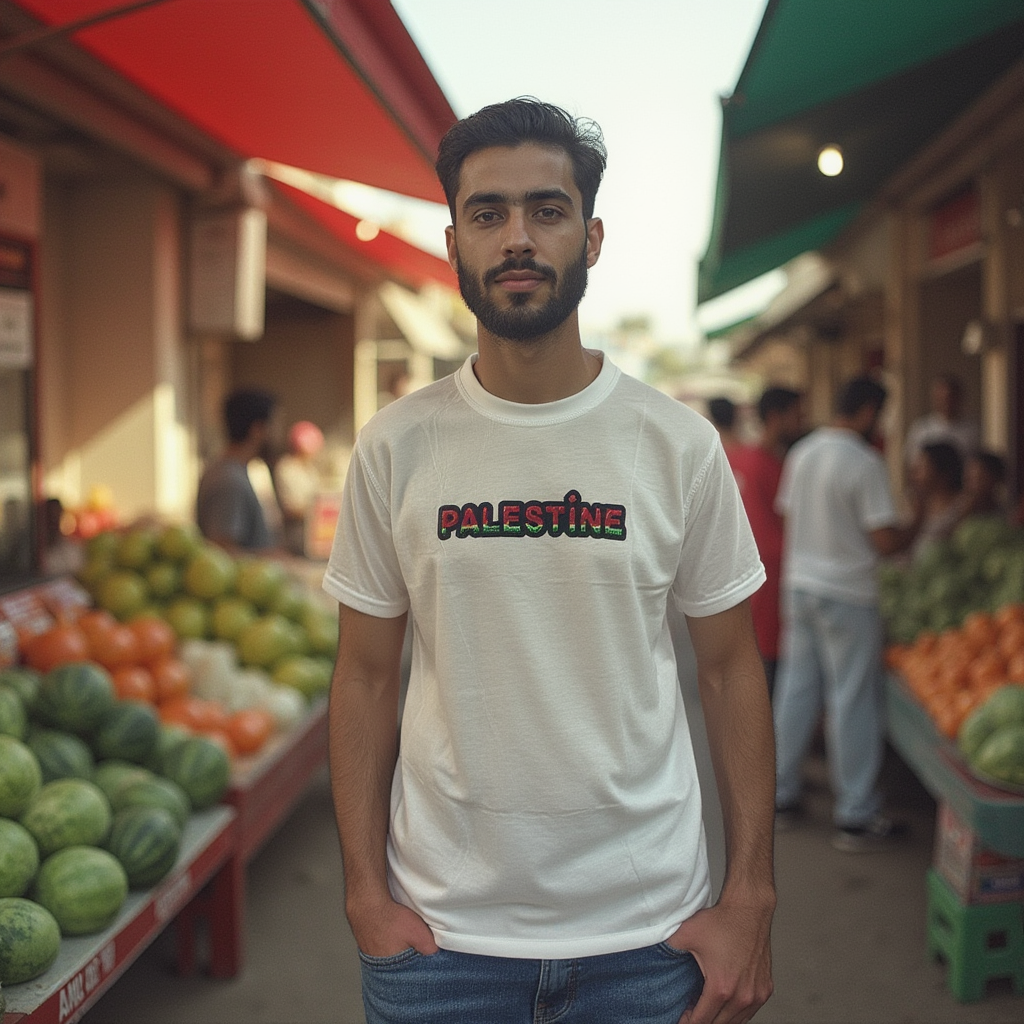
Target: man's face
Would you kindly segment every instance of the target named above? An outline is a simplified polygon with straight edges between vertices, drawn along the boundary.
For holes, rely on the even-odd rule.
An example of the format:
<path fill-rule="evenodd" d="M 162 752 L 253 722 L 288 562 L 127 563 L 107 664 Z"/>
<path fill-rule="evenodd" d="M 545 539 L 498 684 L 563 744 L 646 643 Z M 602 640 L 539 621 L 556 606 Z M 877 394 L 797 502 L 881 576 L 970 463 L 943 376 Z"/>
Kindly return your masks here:
<path fill-rule="evenodd" d="M 463 299 L 485 329 L 499 338 L 520 342 L 537 341 L 552 332 L 574 313 L 586 289 L 588 269 L 597 261 L 604 232 L 599 218 L 583 221 L 581 195 L 573 180 L 571 161 L 564 151 L 529 143 L 514 147 L 496 147 L 478 151 L 463 162 L 456 202 L 456 224 L 446 230 L 449 260 L 457 274 Z"/>

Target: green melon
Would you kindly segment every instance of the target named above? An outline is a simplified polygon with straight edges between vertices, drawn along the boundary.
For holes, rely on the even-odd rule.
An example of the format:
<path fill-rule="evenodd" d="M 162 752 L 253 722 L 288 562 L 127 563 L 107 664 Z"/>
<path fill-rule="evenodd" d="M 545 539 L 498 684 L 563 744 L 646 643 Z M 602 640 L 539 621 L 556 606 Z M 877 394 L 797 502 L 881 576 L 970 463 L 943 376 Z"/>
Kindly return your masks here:
<path fill-rule="evenodd" d="M 27 890 L 35 875 L 39 865 L 39 857 L 38 848 L 32 835 L 20 824 L 10 819 L 0 818 L 0 898 L 21 896 Z"/>
<path fill-rule="evenodd" d="M 134 763 L 119 759 L 106 759 L 98 762 L 91 781 L 98 787 L 111 802 L 117 789 L 128 778 L 145 779 L 153 776 L 153 772 L 147 768 Z"/>
<path fill-rule="evenodd" d="M 44 785 L 30 803 L 21 818 L 21 824 L 32 834 L 39 848 L 40 855 L 45 858 L 63 848 L 75 845 L 99 845 L 105 840 L 111 824 L 112 812 L 106 796 L 90 781 L 70 778 L 56 780 Z"/>
<path fill-rule="evenodd" d="M 13 737 L 0 734 L 0 816 L 18 819 L 38 793 L 42 785 L 42 774 L 38 761 L 28 746 Z"/>
<path fill-rule="evenodd" d="M 169 811 L 161 807 L 149 806 L 129 806 L 117 812 L 114 817 L 106 847 L 120 862 L 125 871 L 131 889 L 142 889 L 151 887 L 164 878 L 176 863 L 181 846 L 181 829 Z"/>
<path fill-rule="evenodd" d="M 972 759 L 971 764 L 977 771 L 998 780 L 1017 786 L 1024 786 L 1024 724 L 1012 723 L 999 726 L 984 740 Z"/>
<path fill-rule="evenodd" d="M 33 900 L 17 897 L 0 899 L 0 984 L 13 985 L 31 980 L 45 972 L 56 960 L 60 945 L 60 928 L 52 913 Z"/>
<path fill-rule="evenodd" d="M 157 712 L 151 704 L 134 700 L 117 701 L 95 728 L 91 741 L 94 752 L 100 759 L 118 759 L 140 764 L 151 752 L 156 742 L 159 723 Z"/>
<path fill-rule="evenodd" d="M 192 735 L 191 731 L 182 726 L 170 723 L 160 723 L 158 730 L 156 742 L 152 750 L 145 760 L 144 765 L 160 776 L 163 772 L 164 760 L 168 751 L 179 744 Z"/>
<path fill-rule="evenodd" d="M 34 890 L 36 900 L 52 913 L 64 935 L 79 935 L 90 934 L 103 930 L 113 922 L 127 897 L 128 889 L 127 875 L 119 861 L 109 851 L 92 846 L 78 845 L 64 848 L 46 858 L 39 869 Z"/>
<path fill-rule="evenodd" d="M 188 738 L 169 751 L 164 761 L 164 775 L 184 790 L 194 810 L 200 810 L 213 805 L 224 795 L 230 782 L 231 768 L 230 758 L 221 745 L 204 736 L 196 735 Z"/>
<path fill-rule="evenodd" d="M 180 829 L 184 827 L 192 810 L 188 796 L 178 784 L 165 777 L 154 776 L 150 778 L 127 778 L 114 792 L 111 802 L 115 814 L 123 809 L 136 806 L 157 807 L 169 812 Z"/>
<path fill-rule="evenodd" d="M 27 731 L 28 719 L 25 707 L 19 694 L 11 687 L 0 685 L 0 735 L 8 735 L 20 740 L 24 739 Z"/>
<path fill-rule="evenodd" d="M 40 687 L 41 673 L 36 670 L 26 666 L 19 666 L 0 669 L 0 687 L 5 686 L 11 688 L 19 695 L 26 710 L 30 715 L 37 700 Z"/>
<path fill-rule="evenodd" d="M 62 778 L 72 778 L 91 779 L 94 769 L 94 760 L 92 752 L 84 740 L 74 734 L 51 729 L 40 728 L 33 730 L 27 738 L 26 743 L 35 755 L 39 763 L 44 784 Z"/>
<path fill-rule="evenodd" d="M 45 723 L 65 731 L 88 735 L 105 717 L 116 703 L 116 694 L 110 674 L 100 665 L 90 662 L 74 662 L 56 667 L 43 675 L 35 714 Z"/>

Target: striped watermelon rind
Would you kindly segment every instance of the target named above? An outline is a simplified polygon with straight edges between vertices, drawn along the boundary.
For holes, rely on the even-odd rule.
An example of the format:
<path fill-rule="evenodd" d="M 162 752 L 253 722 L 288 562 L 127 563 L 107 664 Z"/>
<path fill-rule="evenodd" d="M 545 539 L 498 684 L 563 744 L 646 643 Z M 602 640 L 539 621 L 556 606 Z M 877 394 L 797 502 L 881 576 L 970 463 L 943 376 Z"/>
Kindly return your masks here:
<path fill-rule="evenodd" d="M 87 735 L 98 726 L 116 702 L 116 693 L 110 672 L 94 662 L 69 662 L 48 671 L 42 676 L 38 700 L 34 714 L 45 724 L 76 734 Z"/>
<path fill-rule="evenodd" d="M 127 778 L 153 778 L 153 772 L 142 766 L 120 759 L 104 759 L 97 762 L 91 781 L 107 796 L 108 801 L 112 801 L 116 791 Z"/>
<path fill-rule="evenodd" d="M 189 798 L 193 810 L 202 810 L 215 804 L 221 799 L 229 786 L 231 775 L 230 757 L 220 744 L 202 735 L 195 735 L 187 739 L 169 751 L 165 757 L 163 774 L 181 787 Z"/>
<path fill-rule="evenodd" d="M 162 807 L 144 806 L 129 806 L 115 813 L 106 847 L 120 862 L 124 869 L 131 889 L 144 889 L 154 885 L 165 877 L 177 862 L 181 843 L 181 830 L 171 813 Z"/>
<path fill-rule="evenodd" d="M 25 741 L 36 757 L 41 769 L 43 782 L 47 783 L 62 778 L 78 778 L 90 780 L 94 772 L 95 762 L 91 749 L 83 739 L 75 734 L 53 729 L 37 728 L 31 731 Z"/>
<path fill-rule="evenodd" d="M 92 749 L 100 759 L 118 759 L 140 764 L 148 757 L 157 741 L 159 718 L 153 706 L 145 702 L 133 700 L 117 701 L 97 725 L 91 737 Z"/>
<path fill-rule="evenodd" d="M 160 776 L 142 778 L 129 776 L 114 790 L 111 800 L 111 805 L 115 815 L 126 808 L 140 806 L 161 808 L 169 812 L 180 829 L 184 827 L 191 812 L 191 807 L 188 796 L 178 784 L 167 778 Z"/>
<path fill-rule="evenodd" d="M 91 782 L 80 779 L 59 779 L 44 785 L 33 799 L 21 817 L 20 822 L 32 835 L 38 846 L 41 857 L 46 858 L 65 847 L 81 845 L 101 845 L 108 835 L 112 817 L 110 805 L 105 795 Z"/>
<path fill-rule="evenodd" d="M 0 898 L 0 984 L 11 985 L 29 981 L 46 971 L 55 961 L 59 952 L 61 935 L 59 925 L 52 913 L 35 901 L 20 897 Z"/>
<path fill-rule="evenodd" d="M 27 891 L 37 872 L 40 860 L 37 845 L 31 834 L 20 823 L 4 818 L 0 818 L 0 898 L 20 897 Z"/>
<path fill-rule="evenodd" d="M 14 666 L 0 669 L 0 686 L 5 686 L 14 690 L 20 697 L 27 713 L 31 715 L 39 694 L 41 682 L 41 674 L 38 670 L 25 666 Z"/>
<path fill-rule="evenodd" d="M 20 696 L 12 687 L 0 685 L 0 735 L 8 735 L 20 740 L 24 740 L 28 727 L 28 716 L 23 702 Z"/>
<path fill-rule="evenodd" d="M 43 784 L 41 769 L 35 756 L 27 745 L 12 737 L 0 734 L 0 817 L 19 818 L 39 792 Z"/>
<path fill-rule="evenodd" d="M 93 846 L 78 845 L 66 847 L 46 858 L 39 868 L 33 892 L 36 900 L 54 916 L 63 935 L 85 935 L 103 930 L 113 922 L 127 898 L 128 882 L 126 873 L 120 862 L 109 851 Z"/>

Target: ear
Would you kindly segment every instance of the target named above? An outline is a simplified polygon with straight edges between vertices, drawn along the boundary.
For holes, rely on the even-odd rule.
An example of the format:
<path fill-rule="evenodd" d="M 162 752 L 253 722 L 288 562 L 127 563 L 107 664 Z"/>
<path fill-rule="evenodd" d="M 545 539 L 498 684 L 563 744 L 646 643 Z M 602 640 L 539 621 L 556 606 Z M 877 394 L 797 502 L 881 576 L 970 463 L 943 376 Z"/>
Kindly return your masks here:
<path fill-rule="evenodd" d="M 592 218 L 587 221 L 587 268 L 592 268 L 598 260 L 602 246 L 604 234 L 603 223 L 600 218 Z"/>
<path fill-rule="evenodd" d="M 458 259 L 457 245 L 455 239 L 455 230 L 453 225 L 449 225 L 445 229 L 446 246 L 448 261 L 453 271 L 457 273 Z"/>

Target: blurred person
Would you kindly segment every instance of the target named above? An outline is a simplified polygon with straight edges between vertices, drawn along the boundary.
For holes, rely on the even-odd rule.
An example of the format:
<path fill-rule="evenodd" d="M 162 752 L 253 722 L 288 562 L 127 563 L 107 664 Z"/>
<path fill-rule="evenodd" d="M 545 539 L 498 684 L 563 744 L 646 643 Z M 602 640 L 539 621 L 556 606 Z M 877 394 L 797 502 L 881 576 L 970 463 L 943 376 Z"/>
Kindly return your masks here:
<path fill-rule="evenodd" d="M 964 461 L 979 447 L 980 433 L 978 425 L 963 415 L 963 387 L 959 378 L 951 374 L 940 374 L 933 379 L 930 393 L 931 411 L 911 424 L 906 435 L 904 456 L 907 466 L 911 464 L 922 447 L 927 443 L 945 442 L 953 445 Z"/>
<path fill-rule="evenodd" d="M 967 459 L 964 469 L 964 485 L 960 504 L 962 518 L 978 515 L 993 516 L 1006 516 L 1008 511 L 1005 493 L 1006 477 L 1006 462 L 998 453 L 988 450 L 979 450 Z"/>
<path fill-rule="evenodd" d="M 719 396 L 709 399 L 708 404 L 708 415 L 718 432 L 723 446 L 727 451 L 740 443 L 737 431 L 737 407 L 732 400 L 724 396 Z"/>
<path fill-rule="evenodd" d="M 200 479 L 196 504 L 196 521 L 204 537 L 233 553 L 269 550 L 275 546 L 275 538 L 269 525 L 264 508 L 250 478 L 249 463 L 257 459 L 269 464 L 272 448 L 272 423 L 277 403 L 276 395 L 261 389 L 238 389 L 225 398 L 222 411 L 227 443 L 223 453 L 206 467 Z"/>
<path fill-rule="evenodd" d="M 746 600 L 763 582 L 763 572 L 722 447 L 706 418 L 619 371 L 603 353 L 582 346 L 577 307 L 602 247 L 603 225 L 592 211 L 606 156 L 597 126 L 529 97 L 487 107 L 454 125 L 441 143 L 437 169 L 451 210 L 447 252 L 467 305 L 477 316 L 478 350 L 456 373 L 394 402 L 370 420 L 357 439 L 324 588 L 340 602 L 340 644 L 330 701 L 331 773 L 346 884 L 346 910 L 361 956 L 367 1024 L 528 1024 L 541 1016 L 565 1024 L 672 1024 L 748 1019 L 770 993 L 773 748 L 766 686 Z M 698 683 L 725 821 L 727 868 L 721 896 L 712 907 L 699 787 L 669 627 L 685 618 L 696 656 Z M 395 731 L 406 620 L 412 623 L 412 668 L 399 742 Z"/>
<path fill-rule="evenodd" d="M 288 432 L 288 451 L 276 461 L 273 468 L 274 488 L 282 511 L 284 542 L 285 546 L 292 554 L 303 555 L 305 548 L 305 530 L 307 516 L 321 489 L 321 474 L 316 460 L 324 447 L 324 437 L 320 428 L 310 421 L 297 421 Z"/>
<path fill-rule="evenodd" d="M 803 409 L 801 393 L 784 387 L 770 387 L 763 392 L 757 404 L 757 410 L 762 429 L 759 442 L 749 445 L 734 445 L 725 449 L 736 480 L 766 574 L 766 584 L 751 597 L 751 609 L 759 647 L 764 664 L 770 695 L 773 691 L 778 659 L 780 622 L 779 609 L 783 535 L 783 520 L 774 507 L 785 454 L 803 432 Z"/>
<path fill-rule="evenodd" d="M 912 558 L 919 558 L 934 542 L 947 540 L 963 517 L 963 463 L 957 448 L 947 442 L 936 442 L 923 445 L 914 458 L 909 470 L 910 482 L 922 510 L 921 526 L 910 549 Z"/>
<path fill-rule="evenodd" d="M 784 517 L 783 588 L 783 634 L 774 700 L 777 767 L 776 807 L 778 827 L 790 827 L 801 814 L 802 765 L 824 706 L 826 750 L 835 802 L 833 846 L 848 853 L 883 847 L 906 830 L 884 815 L 878 781 L 884 748 L 883 691 L 883 630 L 878 608 L 878 559 L 908 549 L 921 526 L 922 510 L 916 506 L 911 523 L 900 524 L 884 460 L 872 444 L 887 391 L 871 377 L 850 379 L 838 396 L 833 424 L 814 430 L 791 447 L 784 464 L 775 508 Z"/>

